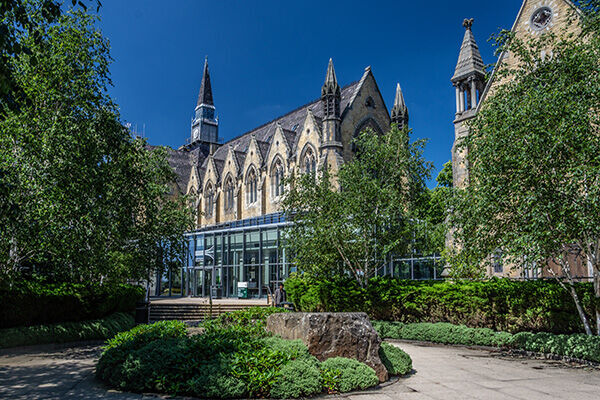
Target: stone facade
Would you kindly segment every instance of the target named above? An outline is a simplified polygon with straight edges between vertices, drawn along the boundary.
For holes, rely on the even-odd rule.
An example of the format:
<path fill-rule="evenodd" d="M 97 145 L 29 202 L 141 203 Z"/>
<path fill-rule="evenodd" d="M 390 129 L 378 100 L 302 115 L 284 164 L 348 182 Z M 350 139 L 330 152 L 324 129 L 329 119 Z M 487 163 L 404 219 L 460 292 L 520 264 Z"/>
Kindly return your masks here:
<path fill-rule="evenodd" d="M 204 68 L 204 74 L 189 143 L 176 150 L 171 150 L 170 159 L 178 175 L 178 187 L 181 194 L 188 194 L 194 199 L 198 228 L 280 212 L 280 204 L 284 191 L 283 178 L 291 172 L 312 172 L 327 167 L 335 173 L 342 163 L 353 157 L 352 139 L 365 128 L 371 128 L 374 132 L 381 133 L 389 129 L 392 119 L 370 67 L 366 68 L 360 80 L 343 87 L 339 87 L 332 60 L 330 60 L 320 98 L 222 144 L 218 140 L 218 122 L 216 118 L 207 62 Z M 408 124 L 408 113 L 399 85 L 394 106 L 394 122 Z"/>
<path fill-rule="evenodd" d="M 483 62 L 472 31 L 473 20 L 466 19 L 463 24 L 466 30 L 454 75 L 451 80 L 456 89 L 456 112 L 454 122 L 455 138 L 452 150 L 453 184 L 455 188 L 463 188 L 469 185 L 469 168 L 467 160 L 468 149 L 460 146 L 460 142 L 469 135 L 468 121 L 476 116 L 478 111 L 485 103 L 486 97 L 493 93 L 495 89 L 505 82 L 493 74 L 487 83 L 483 86 L 485 73 Z M 573 3 L 568 0 L 524 0 L 513 25 L 512 30 L 516 37 L 524 41 L 550 31 L 558 36 L 567 34 L 580 32 L 579 12 Z M 518 269 L 506 267 L 492 263 L 487 272 L 491 276 L 524 276 L 528 273 L 522 269 Z M 512 68 L 516 66 L 518 61 L 515 57 L 508 53 L 502 53 L 498 59 L 494 71 L 504 68 Z M 580 262 L 577 270 L 572 272 L 574 276 L 589 276 L 588 268 L 584 262 Z M 447 245 L 451 247 L 455 245 L 450 234 L 447 239 Z M 559 268 L 550 262 L 549 267 L 559 274 Z M 549 48 L 544 50 L 550 57 L 553 49 Z"/>

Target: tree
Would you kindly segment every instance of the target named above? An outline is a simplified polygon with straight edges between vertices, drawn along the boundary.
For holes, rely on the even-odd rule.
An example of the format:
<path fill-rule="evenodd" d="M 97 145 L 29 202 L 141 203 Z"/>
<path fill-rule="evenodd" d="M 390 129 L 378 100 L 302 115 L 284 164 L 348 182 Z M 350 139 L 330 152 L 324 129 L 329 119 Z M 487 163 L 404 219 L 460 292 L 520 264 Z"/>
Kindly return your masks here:
<path fill-rule="evenodd" d="M 414 232 L 418 223 L 416 209 L 420 203 L 431 165 L 423 160 L 422 155 L 425 142 L 421 139 L 409 144 L 409 132 L 393 126 L 389 132 L 379 135 L 370 130 L 363 131 L 355 141 L 357 153 L 354 159 L 342 165 L 337 175 L 324 168 L 318 175 L 308 174 L 292 176 L 289 182 L 290 189 L 284 198 L 283 207 L 294 223 L 288 231 L 288 243 L 295 255 L 294 261 L 300 270 L 319 277 L 325 278 L 341 274 L 351 274 L 362 286 L 366 285 L 369 278 L 394 254 L 407 254 L 414 242 Z"/>
<path fill-rule="evenodd" d="M 549 34 L 524 42 L 505 32 L 498 38 L 502 48 L 519 61 L 511 68 L 504 64 L 495 74 L 504 83 L 494 90 L 470 125 L 470 134 L 461 145 L 468 150 L 469 187 L 456 191 L 452 223 L 459 248 L 464 259 L 482 266 L 500 258 L 510 265 L 536 265 L 554 273 L 548 266 L 550 261 L 560 266 L 566 281 L 561 283 L 572 295 L 587 333 L 592 334 L 588 319 L 581 306 L 575 289 L 573 272 L 579 262 L 593 266 L 596 297 L 600 299 L 600 138 L 600 121 L 600 36 L 596 29 L 585 29 L 581 35 Z M 597 330 L 600 334 L 600 309 L 596 309 Z M 594 11 L 583 19 L 593 21 L 598 14 Z"/>
<path fill-rule="evenodd" d="M 41 2 L 26 2 L 30 20 L 41 33 L 35 36 L 25 30 L 17 33 L 17 40 L 31 52 L 10 60 L 11 78 L 21 96 L 17 107 L 4 106 L 0 123 L 0 197 L 0 269 L 3 281 L 8 282 L 17 277 L 23 268 L 28 267 L 58 280 L 77 281 L 94 281 L 136 279 L 147 278 L 147 267 L 156 267 L 161 259 L 174 257 L 177 250 L 183 252 L 183 232 L 190 227 L 191 211 L 183 205 L 185 200 L 169 197 L 174 175 L 162 150 L 148 151 L 145 143 L 132 137 L 119 120 L 118 108 L 107 94 L 107 89 L 111 84 L 109 73 L 109 44 L 94 27 L 95 18 L 81 10 L 66 12 L 51 23 L 36 11 Z"/>

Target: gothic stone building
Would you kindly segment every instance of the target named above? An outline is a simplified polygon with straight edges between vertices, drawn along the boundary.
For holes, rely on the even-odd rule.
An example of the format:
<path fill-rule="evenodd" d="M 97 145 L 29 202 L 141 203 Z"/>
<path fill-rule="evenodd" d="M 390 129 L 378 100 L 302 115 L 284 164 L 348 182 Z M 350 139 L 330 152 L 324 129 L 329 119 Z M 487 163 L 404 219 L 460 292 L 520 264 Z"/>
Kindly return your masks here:
<path fill-rule="evenodd" d="M 287 276 L 291 268 L 285 248 L 280 245 L 281 231 L 288 223 L 280 210 L 280 202 L 286 189 L 283 178 L 292 172 L 309 173 L 328 167 L 334 172 L 346 161 L 352 157 L 352 139 L 367 127 L 378 133 L 388 130 L 392 121 L 402 126 L 408 123 L 408 113 L 399 84 L 390 116 L 370 67 L 366 68 L 360 80 L 343 87 L 339 86 L 331 59 L 319 98 L 286 114 L 222 144 L 219 141 L 218 125 L 207 60 L 205 62 L 202 81 L 188 143 L 177 150 L 170 150 L 170 161 L 178 176 L 177 189 L 180 193 L 190 195 L 197 211 L 197 229 L 189 234 L 189 256 L 181 278 L 185 294 L 206 296 L 210 289 L 215 296 L 263 296 Z"/>
<path fill-rule="evenodd" d="M 469 134 L 468 121 L 476 116 L 479 110 L 485 103 L 486 98 L 503 82 L 492 75 L 488 82 L 485 81 L 484 63 L 472 31 L 473 19 L 466 19 L 463 24 L 466 30 L 460 50 L 458 61 L 451 81 L 455 88 L 456 94 L 456 112 L 454 121 L 455 139 L 452 151 L 453 185 L 457 188 L 465 188 L 469 183 L 469 172 L 466 150 L 458 147 L 458 143 Z M 577 20 L 578 11 L 575 5 L 569 0 L 524 0 L 512 28 L 512 32 L 523 41 L 546 32 L 552 32 L 558 35 L 580 31 L 580 25 Z M 522 277 L 537 277 L 537 274 L 548 275 L 547 271 L 540 271 L 534 268 L 505 268 L 501 263 L 495 263 L 488 271 L 488 275 Z M 514 65 L 517 61 L 511 54 L 503 53 L 499 57 L 494 70 L 497 70 L 504 65 Z M 574 272 L 574 276 L 591 276 L 586 265 L 581 265 L 580 269 Z M 550 265 L 557 273 L 558 267 Z"/>

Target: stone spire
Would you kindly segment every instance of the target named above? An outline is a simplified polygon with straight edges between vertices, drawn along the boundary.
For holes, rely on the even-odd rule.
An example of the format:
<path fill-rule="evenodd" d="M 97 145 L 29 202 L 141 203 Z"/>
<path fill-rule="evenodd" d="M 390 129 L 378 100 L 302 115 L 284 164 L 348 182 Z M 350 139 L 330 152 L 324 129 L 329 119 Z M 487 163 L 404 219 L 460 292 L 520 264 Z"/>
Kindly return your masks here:
<path fill-rule="evenodd" d="M 206 143 L 215 144 L 219 142 L 218 131 L 218 120 L 216 116 L 216 109 L 214 105 L 207 56 L 205 60 L 202 80 L 194 115 L 192 122 L 190 144 L 199 143 Z"/>
<path fill-rule="evenodd" d="M 334 68 L 332 59 L 330 58 L 327 70 L 326 78 L 321 91 L 321 99 L 324 111 L 322 132 L 323 136 L 322 141 L 322 147 L 328 147 L 343 148 L 341 141 L 341 112 L 340 108 L 341 100 L 341 90 L 338 84 Z"/>
<path fill-rule="evenodd" d="M 408 125 L 409 116 L 408 115 L 408 111 L 399 82 L 397 85 L 395 98 L 393 107 L 391 113 L 391 119 L 392 123 L 396 123 L 399 129 L 403 129 L 404 127 Z"/>
<path fill-rule="evenodd" d="M 197 106 L 203 105 L 209 105 L 214 106 L 213 99 L 209 70 L 207 56 L 205 60 L 203 72 L 203 76 L 201 85 L 198 97 Z"/>
<path fill-rule="evenodd" d="M 480 96 L 484 89 L 485 85 L 485 69 L 484 64 L 472 31 L 472 26 L 475 19 L 465 19 L 463 25 L 466 31 L 463 40 L 454 74 L 451 80 L 456 89 L 456 114 L 458 115 L 470 110 L 476 109 Z"/>

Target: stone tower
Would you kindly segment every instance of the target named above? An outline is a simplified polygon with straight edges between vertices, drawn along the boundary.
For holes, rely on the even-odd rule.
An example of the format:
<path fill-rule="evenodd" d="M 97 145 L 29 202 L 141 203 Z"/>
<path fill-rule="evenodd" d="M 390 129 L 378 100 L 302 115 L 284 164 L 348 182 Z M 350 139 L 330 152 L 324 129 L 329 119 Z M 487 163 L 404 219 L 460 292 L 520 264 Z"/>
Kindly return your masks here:
<path fill-rule="evenodd" d="M 210 78 L 207 57 L 204 64 L 203 76 L 191 129 L 191 144 L 199 142 L 210 144 L 215 144 L 219 142 L 218 133 L 218 120 L 216 116 L 216 110 L 214 105 Z"/>
<path fill-rule="evenodd" d="M 402 91 L 399 82 L 397 85 L 395 98 L 392 110 L 391 111 L 391 122 L 397 124 L 398 129 L 402 129 L 408 126 L 409 117 L 408 112 L 407 106 L 406 106 Z"/>
<path fill-rule="evenodd" d="M 467 186 L 469 177 L 467 161 L 467 150 L 460 147 L 460 143 L 468 134 L 468 128 L 464 122 L 475 117 L 480 99 L 485 87 L 485 73 L 484 64 L 472 31 L 473 19 L 465 19 L 463 25 L 466 29 L 454 75 L 451 79 L 456 91 L 456 113 L 454 122 L 455 128 L 455 139 L 452 151 L 453 181 L 454 187 L 461 188 Z"/>

